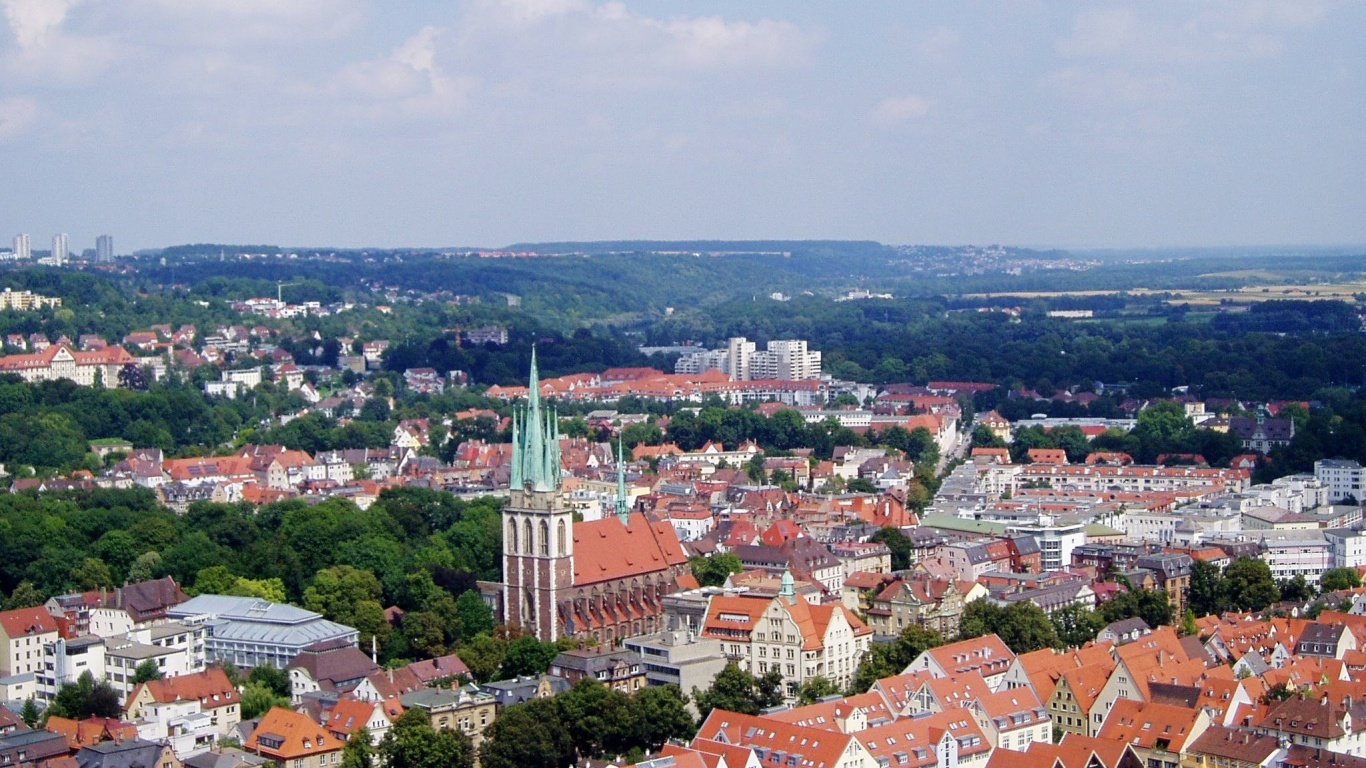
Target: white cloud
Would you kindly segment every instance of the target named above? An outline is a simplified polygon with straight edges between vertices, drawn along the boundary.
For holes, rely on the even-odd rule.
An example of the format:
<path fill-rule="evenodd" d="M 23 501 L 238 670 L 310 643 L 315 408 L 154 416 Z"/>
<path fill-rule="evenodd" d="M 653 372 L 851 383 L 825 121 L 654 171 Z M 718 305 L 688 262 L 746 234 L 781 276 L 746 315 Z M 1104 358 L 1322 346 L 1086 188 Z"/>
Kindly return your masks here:
<path fill-rule="evenodd" d="M 462 107 L 474 82 L 472 78 L 448 75 L 438 63 L 440 44 L 447 36 L 447 30 L 430 26 L 424 28 L 395 48 L 389 56 L 350 65 L 339 76 L 334 87 L 328 90 L 332 95 L 359 96 L 380 111 L 396 106 L 408 115 L 449 113 Z"/>
<path fill-rule="evenodd" d="M 534 25 L 550 19 L 564 16 L 571 13 L 589 10 L 589 4 L 583 0 L 497 0 L 496 7 L 512 22 L 519 25 Z"/>
<path fill-rule="evenodd" d="M 1180 7 L 1185 13 L 1165 18 L 1155 6 L 1138 6 L 1143 13 L 1136 12 L 1133 6 L 1089 7 L 1078 12 L 1069 34 L 1056 42 L 1054 49 L 1063 56 L 1081 58 L 1123 58 L 1161 64 L 1241 60 L 1276 56 L 1284 49 L 1286 35 L 1312 27 L 1321 20 L 1327 8 L 1323 0 L 1223 0 Z"/>
<path fill-rule="evenodd" d="M 37 123 L 41 111 L 37 102 L 30 98 L 19 96 L 0 99 L 0 142 L 10 141 L 22 135 L 31 127 Z"/>
<path fill-rule="evenodd" d="M 870 115 L 870 121 L 877 125 L 886 126 L 894 126 L 911 120 L 925 117 L 930 111 L 932 104 L 928 99 L 917 95 L 902 96 L 885 98 L 875 106 Z"/>
<path fill-rule="evenodd" d="M 691 68 L 703 69 L 739 67 L 770 67 L 790 65 L 799 62 L 815 40 L 791 22 L 764 19 L 756 22 L 732 21 L 714 17 L 674 18 L 663 22 L 642 16 L 636 21 L 645 29 L 658 28 L 665 34 L 668 44 L 663 50 L 668 58 Z"/>
<path fill-rule="evenodd" d="M 85 80 L 105 69 L 116 58 L 113 43 L 107 38 L 69 34 L 62 28 L 70 11 L 78 5 L 79 0 L 1 0 L 6 20 L 17 44 L 17 50 L 4 58 L 3 65 L 11 72 L 27 78 L 50 77 L 65 83 Z"/>
<path fill-rule="evenodd" d="M 3 4 L 6 18 L 21 50 L 26 52 L 45 47 L 53 34 L 59 30 L 70 8 L 76 4 L 77 0 L 4 0 Z"/>
<path fill-rule="evenodd" d="M 357 29 L 365 19 L 360 0 L 181 0 L 125 0 L 128 15 L 150 25 L 140 29 L 144 37 L 217 48 L 225 48 L 248 43 L 296 43 L 302 40 L 334 39 Z"/>

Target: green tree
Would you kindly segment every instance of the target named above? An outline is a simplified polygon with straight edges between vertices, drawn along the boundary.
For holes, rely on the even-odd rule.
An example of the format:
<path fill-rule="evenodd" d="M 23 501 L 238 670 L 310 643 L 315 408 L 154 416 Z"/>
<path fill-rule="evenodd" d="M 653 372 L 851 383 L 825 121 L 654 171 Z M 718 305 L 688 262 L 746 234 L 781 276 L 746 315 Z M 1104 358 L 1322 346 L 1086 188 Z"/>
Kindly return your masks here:
<path fill-rule="evenodd" d="M 1304 602 L 1311 600 L 1316 595 L 1313 587 L 1309 585 L 1303 575 L 1297 575 L 1291 579 L 1283 580 L 1277 583 L 1281 601 Z"/>
<path fill-rule="evenodd" d="M 1190 581 L 1187 594 L 1187 605 L 1197 617 L 1222 613 L 1225 609 L 1225 592 L 1222 571 L 1215 565 L 1205 560 L 1196 560 L 1192 566 Z"/>
<path fill-rule="evenodd" d="M 676 685 L 647 686 L 633 694 L 630 699 L 632 730 L 631 743 L 648 753 L 655 752 L 670 739 L 688 740 L 696 733 L 696 724 L 687 709 L 687 699 Z"/>
<path fill-rule="evenodd" d="M 1240 558 L 1226 568 L 1224 574 L 1224 587 L 1225 601 L 1229 609 L 1259 611 L 1278 601 L 1280 596 L 1269 567 L 1264 561 L 1245 556 Z"/>
<path fill-rule="evenodd" d="M 1321 576 L 1319 582 L 1320 589 L 1325 592 L 1353 589 L 1361 586 L 1361 577 L 1355 568 L 1333 568 L 1325 571 Z"/>
<path fill-rule="evenodd" d="M 544 643 L 531 635 L 523 635 L 508 643 L 501 670 L 502 680 L 528 675 L 539 675 L 545 673 L 561 650 L 555 643 Z"/>
<path fill-rule="evenodd" d="M 738 557 L 732 553 L 721 553 L 708 556 L 695 556 L 689 559 L 689 563 L 692 573 L 701 586 L 721 586 L 731 574 L 743 572 L 743 565 Z"/>
<path fill-rule="evenodd" d="M 375 750 L 371 742 L 371 735 L 368 728 L 361 726 L 360 728 L 352 732 L 344 748 L 341 761 L 342 768 L 374 768 L 375 756 Z"/>
<path fill-rule="evenodd" d="M 1050 617 L 1061 645 L 1065 647 L 1079 647 L 1094 640 L 1099 631 L 1105 627 L 1105 622 L 1095 611 L 1079 605 L 1068 605 L 1055 611 Z"/>
<path fill-rule="evenodd" d="M 481 634 L 492 632 L 496 625 L 496 621 L 492 609 L 485 603 L 478 590 L 468 590 L 460 595 L 455 604 L 455 611 L 458 618 L 460 629 L 460 636 L 467 639 L 471 639 Z"/>
<path fill-rule="evenodd" d="M 837 695 L 841 693 L 840 689 L 834 682 L 823 676 L 815 676 L 806 680 L 798 689 L 798 701 L 800 705 L 809 705 L 826 696 Z"/>
<path fill-rule="evenodd" d="M 561 719 L 558 705 L 554 699 L 533 699 L 526 702 L 510 706 L 503 710 L 485 732 L 485 740 L 480 749 L 480 768 L 559 768 L 573 764 L 575 753 L 567 725 Z"/>
<path fill-rule="evenodd" d="M 29 697 L 25 701 L 19 713 L 21 720 L 30 728 L 36 727 L 42 715 L 42 712 L 33 698 Z"/>
<path fill-rule="evenodd" d="M 111 588 L 114 583 L 114 578 L 109 567 L 97 557 L 86 557 L 70 571 L 69 579 L 77 590 L 90 590 L 102 588 Z"/>
<path fill-rule="evenodd" d="M 159 552 L 153 551 L 147 551 L 137 557 L 129 567 L 127 576 L 129 581 L 136 582 L 157 579 L 167 575 L 163 559 Z"/>
<path fill-rule="evenodd" d="M 1109 623 L 1133 617 L 1139 617 L 1151 627 L 1173 624 L 1173 608 L 1168 594 L 1163 590 L 1133 589 L 1117 595 L 1101 606 L 1100 613 L 1105 622 Z"/>
<path fill-rule="evenodd" d="M 507 642 L 490 635 L 480 635 L 463 644 L 459 650 L 459 657 L 469 668 L 476 681 L 484 683 L 498 679 L 498 673 L 501 669 L 507 650 Z"/>
<path fill-rule="evenodd" d="M 133 681 L 135 685 L 152 681 L 163 679 L 164 675 L 157 663 L 155 659 L 146 659 L 137 665 L 135 672 Z"/>
<path fill-rule="evenodd" d="M 38 606 L 43 604 L 46 598 L 35 586 L 32 581 L 22 580 L 15 588 L 3 605 L 5 611 Z"/>
<path fill-rule="evenodd" d="M 377 751 L 383 763 L 392 768 L 473 768 L 475 761 L 475 751 L 469 736 L 459 729 L 434 729 L 430 724 L 426 711 L 420 708 L 413 708 L 408 710 L 396 720 L 381 741 Z"/>
<path fill-rule="evenodd" d="M 846 484 L 846 490 L 851 493 L 859 493 L 874 494 L 879 491 L 873 481 L 867 478 L 857 477 L 849 480 Z"/>
<path fill-rule="evenodd" d="M 889 526 L 881 528 L 870 537 L 870 541 L 884 543 L 890 551 L 892 569 L 896 571 L 904 570 L 910 567 L 910 561 L 913 549 L 911 541 L 896 527 Z"/>
<path fill-rule="evenodd" d="M 1052 623 L 1038 606 L 1028 601 L 1021 601 L 1002 607 L 981 599 L 967 605 L 960 620 L 960 637 L 964 639 L 995 633 L 1013 651 L 1017 654 L 1059 645 L 1060 641 Z"/>
<path fill-rule="evenodd" d="M 304 591 L 304 607 L 322 614 L 328 619 L 359 629 L 361 647 L 369 647 L 373 638 L 382 646 L 388 641 L 391 629 L 382 606 L 382 587 L 372 572 L 347 565 L 341 565 L 321 570 L 315 575 L 312 584 Z"/>
<path fill-rule="evenodd" d="M 422 611 L 413 611 L 403 615 L 402 632 L 410 649 L 419 656 L 433 658 L 446 654 L 446 632 L 439 618 L 433 613 Z"/>
<path fill-rule="evenodd" d="M 278 578 L 250 579 L 238 577 L 227 594 L 245 597 L 254 597 L 272 602 L 282 603 L 286 601 L 286 589 L 282 579 Z"/>
<path fill-rule="evenodd" d="M 1035 603 L 1028 601 L 1021 601 L 1009 605 L 1004 611 L 1002 624 L 998 626 L 995 632 L 1010 649 L 1018 654 L 1059 645 L 1057 633 L 1047 615 Z"/>
<path fill-rule="evenodd" d="M 747 714 L 757 714 L 763 709 L 781 702 L 782 698 L 781 691 L 777 691 L 777 702 L 772 691 L 761 688 L 761 681 L 743 670 L 733 663 L 729 663 L 723 670 L 716 675 L 710 687 L 704 692 L 695 688 L 692 694 L 703 721 L 712 709 L 717 708 Z"/>
<path fill-rule="evenodd" d="M 291 694 L 291 684 L 288 673 L 269 664 L 265 664 L 252 669 L 247 678 L 248 684 L 253 684 L 267 688 L 275 695 L 288 698 Z"/>
<path fill-rule="evenodd" d="M 944 644 L 944 639 L 937 630 L 926 629 L 917 625 L 912 625 L 905 628 L 893 643 L 872 646 L 861 662 L 856 674 L 853 688 L 856 693 L 866 692 L 878 679 L 899 674 L 925 651 Z"/>
<path fill-rule="evenodd" d="M 559 707 L 561 719 L 569 727 L 571 739 L 580 758 L 598 758 L 626 753 L 631 747 L 632 713 L 629 707 L 629 699 L 624 693 L 611 689 L 590 677 L 578 680 L 570 690 L 558 695 L 555 699 Z"/>
<path fill-rule="evenodd" d="M 288 695 L 281 696 L 264 684 L 249 682 L 244 687 L 240 696 L 242 719 L 252 719 L 263 715 L 274 707 L 288 708 L 290 704 L 290 699 Z"/>
<path fill-rule="evenodd" d="M 120 716 L 122 708 L 119 695 L 106 680 L 95 681 L 90 671 L 82 672 L 75 684 L 66 684 L 61 687 L 47 711 L 48 715 L 52 715 L 81 720 L 93 717 L 115 718 Z"/>

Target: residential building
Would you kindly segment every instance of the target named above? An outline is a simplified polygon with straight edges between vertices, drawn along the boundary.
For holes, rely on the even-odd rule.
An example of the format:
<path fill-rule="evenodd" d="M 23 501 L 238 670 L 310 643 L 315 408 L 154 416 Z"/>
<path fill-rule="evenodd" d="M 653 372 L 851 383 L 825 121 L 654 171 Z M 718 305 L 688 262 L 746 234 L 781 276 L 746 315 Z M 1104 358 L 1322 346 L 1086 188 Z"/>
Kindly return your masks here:
<path fill-rule="evenodd" d="M 1016 658 L 1015 654 L 994 634 L 960 641 L 924 651 L 903 670 L 903 675 L 922 670 L 930 672 L 933 677 L 940 678 L 971 671 L 980 673 L 992 691 L 998 690 L 1006 674 Z"/>
<path fill-rule="evenodd" d="M 96 240 L 96 263 L 112 263 L 114 259 L 113 239 L 111 235 L 99 235 Z"/>
<path fill-rule="evenodd" d="M 938 631 L 944 637 L 956 637 L 965 602 L 965 595 L 956 579 L 948 578 L 937 578 L 925 573 L 913 573 L 904 578 L 895 580 L 880 590 L 872 600 L 867 612 L 867 623 L 876 635 L 897 636 L 907 627 L 913 625 Z"/>
<path fill-rule="evenodd" d="M 1366 483 L 1366 472 L 1357 461 L 1343 459 L 1322 459 L 1315 462 L 1314 469 L 1314 476 L 1327 487 L 1328 503 L 1337 504 L 1350 497 L 1358 503 L 1363 500 L 1363 487 Z"/>
<path fill-rule="evenodd" d="M 79 768 L 182 768 L 182 764 L 169 744 L 155 742 L 137 738 L 132 739 L 110 739 L 83 747 L 75 754 L 74 759 Z"/>
<path fill-rule="evenodd" d="M 1097 735 L 1101 739 L 1130 744 L 1148 768 L 1179 768 L 1189 748 L 1210 726 L 1210 717 L 1204 710 L 1157 703 L 1123 699 L 1116 702 Z"/>
<path fill-rule="evenodd" d="M 771 761 L 776 765 L 821 766 L 828 768 L 875 768 L 880 764 L 866 748 L 863 734 L 845 734 L 835 731 L 783 722 L 773 719 L 715 709 L 706 717 L 692 743 L 694 749 L 707 749 L 708 742 L 749 748 L 762 764 Z M 956 752 L 956 747 L 950 747 L 947 751 Z"/>
<path fill-rule="evenodd" d="M 473 684 L 453 688 L 423 689 L 404 695 L 401 699 L 404 709 L 421 709 L 428 715 L 431 726 L 436 729 L 460 730 L 470 737 L 476 750 L 481 745 L 485 731 L 497 716 L 497 700 L 494 695 Z"/>
<path fill-rule="evenodd" d="M 785 573 L 779 595 L 773 598 L 739 595 L 713 595 L 708 604 L 701 635 L 721 641 L 723 652 L 742 668 L 758 677 L 774 669 L 783 674 L 788 700 L 795 699 L 797 690 L 809 677 L 823 677 L 842 687 L 849 684 L 871 639 L 871 630 L 842 603 L 811 604 L 795 591 L 795 583 L 790 573 Z"/>
<path fill-rule="evenodd" d="M 380 669 L 379 665 L 357 647 L 354 642 L 343 637 L 313 644 L 304 648 L 291 660 L 286 668 L 291 684 L 291 700 L 296 707 L 307 694 L 322 691 L 331 694 L 343 694 L 354 690 L 368 676 Z"/>
<path fill-rule="evenodd" d="M 58 233 L 53 236 L 51 250 L 49 259 L 51 264 L 59 267 L 65 264 L 69 256 L 69 236 L 65 233 Z"/>
<path fill-rule="evenodd" d="M 304 714 L 280 707 L 274 707 L 265 714 L 243 746 L 246 750 L 274 761 L 283 768 L 323 768 L 327 766 L 339 765 L 345 742 L 330 734 L 324 726 L 315 722 Z"/>
<path fill-rule="evenodd" d="M 138 725 L 139 736 L 151 740 L 169 740 L 181 757 L 208 747 L 218 738 L 230 734 L 241 720 L 240 696 L 222 669 L 215 667 L 198 673 L 169 677 L 136 685 L 124 704 L 124 717 Z M 183 744 L 176 744 L 187 735 L 193 735 L 198 731 L 207 731 L 209 738 L 192 740 L 192 747 L 187 750 Z"/>
<path fill-rule="evenodd" d="M 0 612 L 0 666 L 0 677 L 28 673 L 37 674 L 43 670 L 44 646 L 58 640 L 58 625 L 46 608 L 40 606 Z"/>
<path fill-rule="evenodd" d="M 572 684 L 583 678 L 591 678 L 606 686 L 623 693 L 633 693 L 646 685 L 646 675 L 640 655 L 631 649 L 596 646 L 596 647 L 563 651 L 553 660 L 548 670 L 550 674 L 564 678 Z"/>
<path fill-rule="evenodd" d="M 1349 755 L 1366 756 L 1366 703 L 1359 700 L 1334 700 L 1325 693 L 1317 697 L 1303 697 L 1293 696 L 1273 706 L 1253 729 L 1255 733 L 1276 738 L 1284 744 L 1316 748 Z"/>

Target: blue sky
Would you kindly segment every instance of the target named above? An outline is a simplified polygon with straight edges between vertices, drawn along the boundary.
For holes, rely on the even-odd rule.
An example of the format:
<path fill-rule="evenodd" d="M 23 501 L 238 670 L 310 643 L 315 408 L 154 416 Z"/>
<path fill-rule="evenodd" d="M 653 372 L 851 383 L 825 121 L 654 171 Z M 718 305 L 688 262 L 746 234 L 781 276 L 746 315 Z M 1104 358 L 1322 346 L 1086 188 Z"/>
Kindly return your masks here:
<path fill-rule="evenodd" d="M 266 242 L 287 245 L 384 246 L 498 245 L 527 240 L 647 238 L 868 238 L 894 243 L 976 243 L 1108 247 L 1366 243 L 1366 2 L 1328 0 L 1160 2 L 714 2 L 265 0 L 0 0 L 0 244 L 23 230 L 42 248 L 55 231 L 70 232 L 73 247 L 92 247 L 96 233 L 113 233 L 119 251 L 185 242 Z"/>

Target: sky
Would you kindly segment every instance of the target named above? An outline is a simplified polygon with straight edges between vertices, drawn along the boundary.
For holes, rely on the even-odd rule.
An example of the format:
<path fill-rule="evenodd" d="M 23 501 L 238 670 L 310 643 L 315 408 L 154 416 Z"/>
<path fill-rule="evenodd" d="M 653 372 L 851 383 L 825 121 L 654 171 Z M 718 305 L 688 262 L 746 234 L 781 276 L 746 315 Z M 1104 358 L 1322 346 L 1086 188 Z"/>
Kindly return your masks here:
<path fill-rule="evenodd" d="M 1002 0 L 851 2 L 632 2 L 571 0 L 0 0 L 0 249 L 13 232 L 30 232 L 34 248 L 46 248 L 53 232 L 69 232 L 76 251 L 108 232 L 120 253 L 193 241 L 325 247 L 488 246 L 543 240 L 820 238 L 871 239 L 900 244 L 1003 244 L 1070 247 L 1141 247 L 1366 243 L 1366 7 L 1360 0 L 1156 0 L 1129 3 Z"/>

